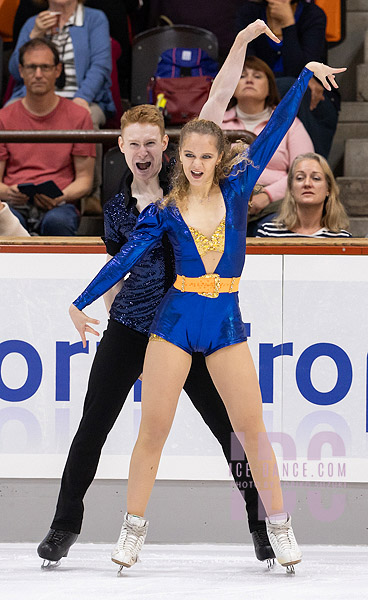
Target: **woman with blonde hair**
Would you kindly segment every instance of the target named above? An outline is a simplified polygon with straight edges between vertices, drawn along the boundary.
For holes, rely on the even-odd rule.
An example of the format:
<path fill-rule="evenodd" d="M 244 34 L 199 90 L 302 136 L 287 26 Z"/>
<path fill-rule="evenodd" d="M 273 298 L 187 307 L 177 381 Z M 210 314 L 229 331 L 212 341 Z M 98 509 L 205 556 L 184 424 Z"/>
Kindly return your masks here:
<path fill-rule="evenodd" d="M 257 232 L 257 237 L 352 237 L 346 229 L 349 224 L 348 217 L 339 197 L 339 189 L 335 179 L 326 159 L 317 153 L 305 153 L 296 157 L 289 172 L 286 194 L 281 206 L 280 212 L 273 222 L 267 222 L 260 226 Z"/>
<path fill-rule="evenodd" d="M 127 510 L 120 535 L 112 554 L 112 560 L 122 566 L 130 567 L 136 562 L 147 532 L 148 522 L 144 516 L 155 479 L 163 447 L 171 427 L 180 393 L 190 368 L 193 351 L 205 354 L 207 367 L 224 403 L 233 427 L 246 451 L 251 471 L 267 514 L 266 523 L 270 542 L 277 559 L 283 566 L 290 567 L 301 561 L 301 554 L 292 531 L 290 517 L 285 510 L 275 456 L 267 436 L 262 415 L 262 400 L 256 373 L 247 342 L 245 327 L 240 313 L 238 290 L 245 257 L 248 200 L 256 181 L 291 124 L 310 79 L 314 74 L 329 88 L 336 85 L 333 74 L 343 71 L 314 62 L 308 63 L 291 90 L 277 108 L 265 129 L 250 147 L 236 159 L 227 160 L 227 150 L 221 125 L 225 110 L 241 74 L 247 45 L 254 38 L 264 33 L 274 40 L 278 40 L 263 21 L 258 20 L 238 34 L 223 66 L 213 84 L 210 95 L 198 119 L 183 126 L 179 148 L 178 180 L 180 190 L 176 193 L 177 179 L 167 201 L 148 205 L 141 214 L 128 242 L 100 272 L 70 308 L 70 314 L 84 344 L 86 331 L 97 334 L 89 323 L 97 323 L 81 311 L 119 281 L 166 232 L 174 249 L 177 277 L 158 308 L 153 324 L 144 362 L 142 396 L 142 418 L 138 437 L 131 459 L 128 487 Z"/>

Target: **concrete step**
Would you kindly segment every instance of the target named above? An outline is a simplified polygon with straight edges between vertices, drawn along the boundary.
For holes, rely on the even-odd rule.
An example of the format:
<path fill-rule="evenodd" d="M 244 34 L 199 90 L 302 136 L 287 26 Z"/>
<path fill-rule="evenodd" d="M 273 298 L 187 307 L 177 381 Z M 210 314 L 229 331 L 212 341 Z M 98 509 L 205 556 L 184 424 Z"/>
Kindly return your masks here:
<path fill-rule="evenodd" d="M 333 170 L 343 175 L 343 161 L 345 145 L 346 140 L 350 138 L 368 138 L 368 102 L 359 102 L 342 102 L 337 127 L 329 157 L 329 163 Z"/>
<path fill-rule="evenodd" d="M 344 177 L 356 177 L 361 178 L 368 177 L 368 139 L 363 138 L 361 139 L 348 139 L 345 144 L 344 167 Z"/>
<path fill-rule="evenodd" d="M 368 217 L 353 217 L 349 219 L 349 226 L 348 230 L 352 235 L 354 237 L 362 237 L 364 238 L 368 236 Z"/>
<path fill-rule="evenodd" d="M 356 72 L 357 76 L 357 80 L 356 97 L 358 102 L 368 102 L 368 63 L 357 65 L 357 70 Z"/>
<path fill-rule="evenodd" d="M 328 159 L 332 169 L 342 175 L 343 173 L 343 160 L 346 140 L 350 138 L 357 139 L 364 138 L 368 138 L 368 121 L 364 122 L 339 122 L 337 128 L 334 138 L 333 143 Z"/>
<path fill-rule="evenodd" d="M 368 237 L 368 218 L 351 218 L 349 221 L 349 226 L 348 230 L 354 238 L 360 238 L 358 237 L 364 238 Z"/>
<path fill-rule="evenodd" d="M 368 64 L 368 31 L 366 31 L 364 39 L 364 63 Z"/>
<path fill-rule="evenodd" d="M 339 123 L 352 123 L 368 122 L 368 102 L 360 101 L 354 102 L 341 102 L 341 109 L 339 115 Z"/>
<path fill-rule="evenodd" d="M 342 102 L 337 128 L 334 138 L 333 143 L 329 157 L 329 163 L 333 170 L 343 174 L 343 161 L 345 145 L 346 140 L 350 138 L 368 138 L 368 102 Z"/>
<path fill-rule="evenodd" d="M 368 12 L 368 0 L 348 0 L 346 4 L 348 5 L 346 7 L 348 12 Z"/>
<path fill-rule="evenodd" d="M 341 200 L 345 207 L 349 217 L 364 217 L 368 218 L 368 178 L 356 177 L 338 177 L 337 181 L 340 191 Z"/>

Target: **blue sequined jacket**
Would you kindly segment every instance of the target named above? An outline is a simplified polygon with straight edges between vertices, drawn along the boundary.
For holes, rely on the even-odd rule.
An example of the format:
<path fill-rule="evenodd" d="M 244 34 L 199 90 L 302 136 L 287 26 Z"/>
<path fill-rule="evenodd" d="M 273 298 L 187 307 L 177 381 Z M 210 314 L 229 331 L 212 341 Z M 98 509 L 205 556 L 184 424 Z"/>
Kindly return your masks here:
<path fill-rule="evenodd" d="M 128 327 L 144 334 L 148 335 L 156 311 L 164 295 L 173 283 L 175 263 L 172 248 L 166 235 L 153 249 L 147 252 L 131 269 L 130 276 L 126 279 L 122 288 L 116 296 L 110 310 L 110 317 Z M 123 178 L 121 187 L 122 191 L 104 205 L 104 219 L 105 233 L 104 237 L 107 253 L 114 257 L 127 242 L 137 223 L 139 213 L 136 207 L 136 200 L 131 194 L 132 173 L 129 171 Z M 160 183 L 165 195 L 168 189 L 165 164 L 159 175 Z"/>

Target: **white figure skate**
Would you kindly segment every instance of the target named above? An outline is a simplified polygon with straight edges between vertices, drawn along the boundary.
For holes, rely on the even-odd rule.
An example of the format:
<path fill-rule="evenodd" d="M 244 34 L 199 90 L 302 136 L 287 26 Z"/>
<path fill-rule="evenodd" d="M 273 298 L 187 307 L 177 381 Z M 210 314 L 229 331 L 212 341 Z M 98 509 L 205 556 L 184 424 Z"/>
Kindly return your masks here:
<path fill-rule="evenodd" d="M 289 514 L 284 521 L 279 521 L 271 516 L 266 518 L 266 524 L 268 536 L 277 561 L 282 565 L 286 567 L 288 573 L 295 573 L 294 565 L 301 562 L 302 558 L 302 554 L 296 541 L 291 524 L 291 518 Z"/>
<path fill-rule="evenodd" d="M 149 522 L 144 519 L 144 518 L 126 513 L 124 516 L 124 520 L 119 538 L 111 556 L 112 561 L 120 565 L 120 568 L 118 574 L 119 575 L 124 567 L 128 568 L 132 566 L 137 562 L 139 553 L 144 543 L 146 536 Z"/>

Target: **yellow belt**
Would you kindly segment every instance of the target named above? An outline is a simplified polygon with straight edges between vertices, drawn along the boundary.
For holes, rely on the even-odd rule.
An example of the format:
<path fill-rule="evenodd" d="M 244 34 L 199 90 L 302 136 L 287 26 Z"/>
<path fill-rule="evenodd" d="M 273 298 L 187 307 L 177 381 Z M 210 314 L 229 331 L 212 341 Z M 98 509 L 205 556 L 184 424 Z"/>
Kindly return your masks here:
<path fill-rule="evenodd" d="M 215 298 L 219 296 L 219 293 L 228 293 L 237 292 L 239 288 L 240 277 L 224 278 L 215 273 L 211 274 L 206 274 L 200 277 L 187 277 L 183 275 L 178 275 L 174 283 L 174 287 L 182 292 L 194 292 L 199 294 L 199 295 L 211 298 Z"/>

